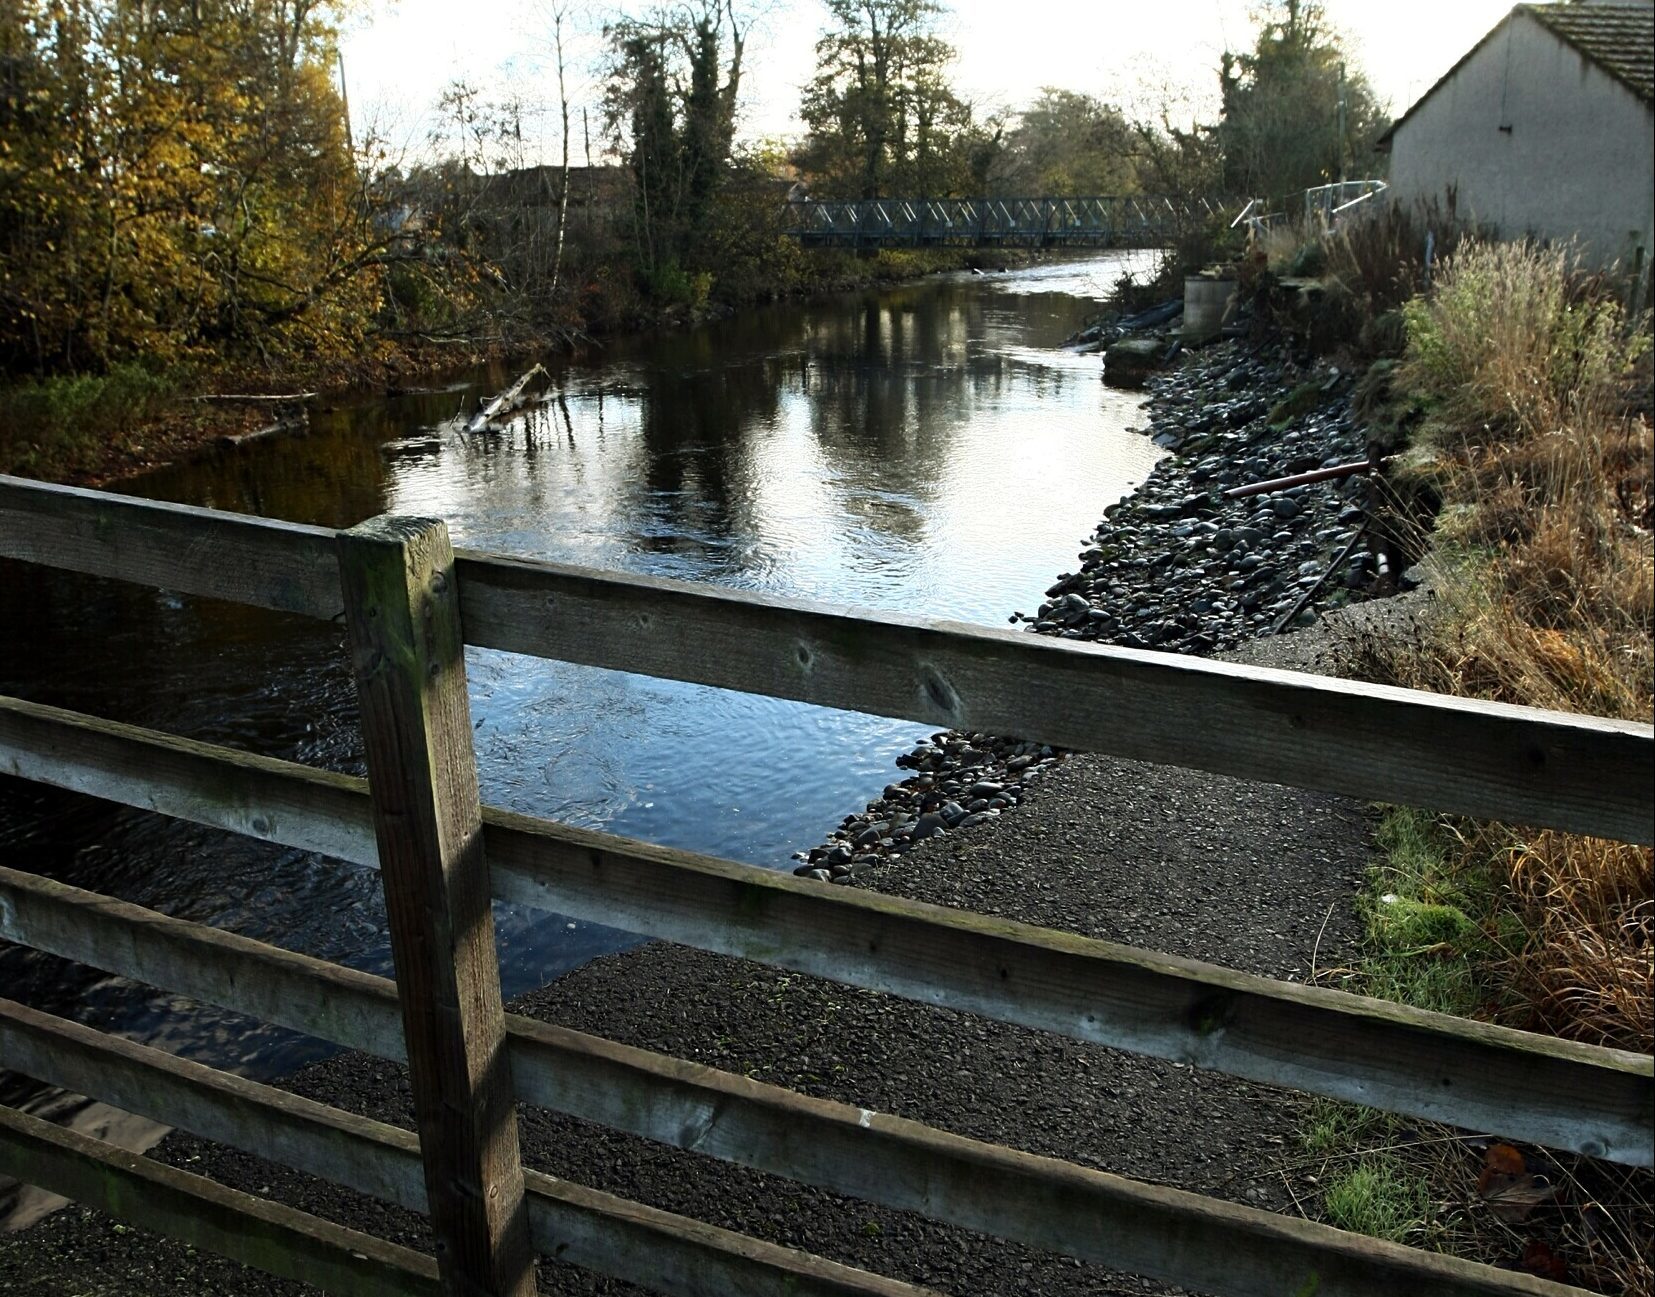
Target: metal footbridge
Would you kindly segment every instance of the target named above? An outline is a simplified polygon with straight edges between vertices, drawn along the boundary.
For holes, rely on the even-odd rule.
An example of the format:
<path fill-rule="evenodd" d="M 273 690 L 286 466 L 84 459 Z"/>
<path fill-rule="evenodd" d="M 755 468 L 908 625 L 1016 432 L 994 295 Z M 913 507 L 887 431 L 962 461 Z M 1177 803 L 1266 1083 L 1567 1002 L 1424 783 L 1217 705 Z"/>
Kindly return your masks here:
<path fill-rule="evenodd" d="M 1167 246 L 1186 230 L 1221 216 L 1228 218 L 1243 206 L 1242 200 L 1136 195 L 1079 197 L 816 200 L 796 200 L 788 202 L 788 231 L 805 246 L 866 248 L 939 246 L 1072 247 L 1126 248 Z"/>

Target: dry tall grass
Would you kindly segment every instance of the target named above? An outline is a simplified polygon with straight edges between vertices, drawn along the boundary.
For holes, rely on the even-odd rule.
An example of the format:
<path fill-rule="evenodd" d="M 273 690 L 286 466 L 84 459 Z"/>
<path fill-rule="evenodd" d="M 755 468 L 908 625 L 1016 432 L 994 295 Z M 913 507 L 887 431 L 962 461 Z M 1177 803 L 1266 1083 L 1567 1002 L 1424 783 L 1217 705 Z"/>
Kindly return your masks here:
<path fill-rule="evenodd" d="M 1648 721 L 1655 703 L 1655 552 L 1649 527 L 1651 466 L 1655 452 L 1638 363 L 1649 346 L 1648 318 L 1631 327 L 1604 282 L 1573 272 L 1568 251 L 1470 243 L 1445 268 L 1434 295 L 1406 307 L 1409 341 L 1398 382 L 1427 396 L 1433 411 L 1419 440 L 1437 457 L 1446 496 L 1437 531 L 1442 619 L 1432 640 L 1392 660 L 1397 677 L 1438 691 Z M 1531 938 L 1503 969 L 1537 1027 L 1563 1036 L 1649 1052 L 1654 1046 L 1655 881 L 1650 850 L 1550 832 L 1527 837 L 1489 825 L 1475 840 L 1504 870 L 1511 900 Z"/>
<path fill-rule="evenodd" d="M 1392 680 L 1437 691 L 1647 722 L 1655 705 L 1655 511 L 1649 319 L 1626 321 L 1607 280 L 1574 273 L 1568 252 L 1467 241 L 1443 268 L 1434 292 L 1405 306 L 1408 341 L 1392 390 L 1425 400 L 1428 418 L 1414 434 L 1409 469 L 1441 490 L 1442 505 L 1431 547 L 1439 610 L 1412 643 L 1366 641 L 1359 654 Z M 1648 1052 L 1655 1048 L 1655 855 L 1647 848 L 1554 832 L 1527 832 L 1500 825 L 1457 823 L 1454 868 L 1490 880 L 1479 980 L 1491 1018 L 1585 1042 Z M 1569 1281 L 1603 1292 L 1655 1297 L 1654 1212 L 1647 1175 L 1580 1157 L 1546 1163 L 1561 1191 L 1543 1219 L 1506 1225 L 1467 1181 L 1448 1196 L 1471 1205 L 1449 1250 L 1509 1264 L 1540 1237 L 1567 1260 Z M 1422 1174 L 1441 1186 L 1477 1174 L 1475 1165 L 1421 1155 Z"/>
<path fill-rule="evenodd" d="M 1470 236 L 1469 227 L 1459 219 L 1452 203 L 1415 205 L 1387 202 L 1366 214 L 1347 221 L 1322 238 L 1328 275 L 1337 279 L 1349 293 L 1362 302 L 1369 317 L 1396 310 L 1427 288 L 1431 278 L 1426 254 L 1429 230 L 1436 260 L 1451 260 L 1462 241 Z"/>

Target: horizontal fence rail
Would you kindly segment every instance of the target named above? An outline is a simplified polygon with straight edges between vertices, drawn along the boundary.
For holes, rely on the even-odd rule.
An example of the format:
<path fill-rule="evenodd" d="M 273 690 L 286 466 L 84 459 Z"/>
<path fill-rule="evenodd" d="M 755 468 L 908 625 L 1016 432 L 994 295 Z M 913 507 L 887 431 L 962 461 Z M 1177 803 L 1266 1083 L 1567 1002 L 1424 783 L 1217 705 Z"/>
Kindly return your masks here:
<path fill-rule="evenodd" d="M 703 586 L 459 551 L 457 565 L 465 640 L 470 644 L 951 727 L 1006 734 L 1059 746 L 1539 827 L 1550 827 L 1647 844 L 1655 840 L 1655 727 L 1272 670 L 712 589 Z M 0 556 L 327 619 L 343 612 L 333 531 L 0 477 Z"/>
<path fill-rule="evenodd" d="M 436 1263 L 428 1256 L 182 1171 L 0 1105 L 0 1170 L 29 1183 L 186 1243 L 289 1279 L 314 1284 L 339 1297 L 440 1297 Z"/>
<path fill-rule="evenodd" d="M 486 808 L 485 841 L 495 897 L 707 949 L 1253 1079 L 1645 1166 L 1655 1153 L 1655 1063 L 1646 1056 L 1582 1045 L 1319 988 L 1279 982 L 1185 959 L 858 890 L 825 887 L 786 874 L 556 824 Z M 17 700 L 0 699 L 0 767 L 30 779 L 371 866 L 377 861 L 366 785 L 362 780 Z"/>
<path fill-rule="evenodd" d="M 222 1143 L 415 1211 L 426 1209 L 419 1140 L 413 1132 L 322 1104 L 0 1000 L 0 1040 L 12 1065 L 31 1075 Z M 526 1177 L 530 1228 L 537 1250 L 583 1268 L 686 1297 L 725 1297 L 729 1294 L 786 1292 L 826 1297 L 924 1297 L 930 1291 L 750 1238 L 531 1171 Z M 394 984 L 387 983 L 392 1020 L 398 1013 Z"/>
<path fill-rule="evenodd" d="M 1321 1293 L 1512 1293 L 1509 1276 L 1488 1268 L 945 1133 L 919 1123 L 827 1101 L 513 1015 L 507 1017 L 514 1075 L 521 1099 L 644 1137 L 1050 1250 L 1193 1287 L 1268 1297 L 1301 1290 L 1313 1275 Z M 292 1166 L 417 1210 L 424 1202 L 413 1135 L 0 1000 L 0 1047 L 27 1073 L 215 1140 L 277 1156 Z M 114 970 L 242 1012 L 278 1013 L 271 1021 L 388 1058 L 402 1059 L 395 983 L 54 884 L 31 884 L 50 898 L 37 912 L 83 910 L 59 920 L 43 947 L 64 954 L 117 947 L 108 932 L 127 927 L 133 960 Z M 347 1037 L 342 1025 L 372 1024 Z"/>

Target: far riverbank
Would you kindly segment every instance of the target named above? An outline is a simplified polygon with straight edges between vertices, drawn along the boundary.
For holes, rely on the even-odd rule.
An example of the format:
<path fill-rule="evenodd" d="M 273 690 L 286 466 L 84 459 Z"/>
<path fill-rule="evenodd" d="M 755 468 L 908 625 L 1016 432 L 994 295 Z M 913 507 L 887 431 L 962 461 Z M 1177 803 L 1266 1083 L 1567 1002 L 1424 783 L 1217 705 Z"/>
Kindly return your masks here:
<path fill-rule="evenodd" d="M 260 368 L 199 359 L 158 373 L 129 365 L 107 375 L 64 376 L 40 382 L 23 380 L 0 386 L 0 472 L 87 487 L 110 487 L 223 446 L 254 437 L 302 433 L 316 413 L 376 392 L 391 396 L 412 390 L 441 388 L 484 367 L 500 372 L 502 387 L 518 369 L 547 358 L 601 349 L 619 340 L 704 327 L 782 301 L 813 301 L 963 270 L 998 273 L 1044 260 L 1041 254 L 1020 250 L 943 249 L 884 251 L 866 258 L 835 250 L 808 254 L 813 271 L 792 288 L 740 304 L 713 302 L 696 308 L 670 305 L 625 316 L 607 330 L 505 331 L 448 337 L 392 333 L 372 334 L 355 354 L 312 363 Z"/>

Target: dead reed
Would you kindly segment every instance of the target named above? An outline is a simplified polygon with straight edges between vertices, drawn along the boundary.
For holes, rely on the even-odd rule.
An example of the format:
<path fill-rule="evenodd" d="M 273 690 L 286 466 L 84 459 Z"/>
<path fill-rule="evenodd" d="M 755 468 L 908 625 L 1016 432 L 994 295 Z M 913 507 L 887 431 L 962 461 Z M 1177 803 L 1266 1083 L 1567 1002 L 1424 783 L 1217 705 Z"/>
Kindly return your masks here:
<path fill-rule="evenodd" d="M 1407 305 L 1409 344 L 1397 381 L 1425 397 L 1431 412 L 1417 440 L 1435 457 L 1445 500 L 1436 535 L 1443 616 L 1430 639 L 1398 655 L 1392 669 L 1409 683 L 1449 692 L 1584 713 L 1647 720 L 1655 703 L 1655 556 L 1646 509 L 1655 437 L 1627 386 L 1649 344 L 1648 321 L 1628 322 L 1604 279 L 1576 272 L 1569 251 L 1468 242 L 1446 266 L 1434 294 Z M 1518 999 L 1531 1005 L 1537 1027 L 1577 1039 L 1649 1051 L 1655 1034 L 1651 971 L 1655 891 L 1650 850 L 1551 832 L 1527 836 L 1489 826 L 1471 839 L 1500 870 L 1531 939 L 1504 966 Z"/>
<path fill-rule="evenodd" d="M 1408 345 L 1393 378 L 1398 397 L 1423 403 L 1427 416 L 1414 433 L 1408 469 L 1441 493 L 1430 548 L 1436 611 L 1407 642 L 1367 640 L 1357 647 L 1362 670 L 1415 688 L 1648 722 L 1655 704 L 1655 562 L 1649 318 L 1627 321 L 1608 278 L 1579 274 L 1568 251 L 1467 241 L 1443 267 L 1433 291 L 1404 305 Z M 1499 824 L 1439 823 L 1440 840 L 1449 844 L 1440 876 L 1488 880 L 1456 894 L 1472 894 L 1470 939 L 1457 953 L 1479 993 L 1479 1015 L 1585 1042 L 1648 1053 L 1655 1049 L 1655 856 L 1648 848 L 1549 831 L 1524 831 Z M 1527 1154 L 1526 1183 L 1557 1187 L 1522 1212 L 1488 1192 L 1460 1137 L 1441 1131 L 1442 1157 L 1409 1162 L 1463 1211 L 1447 1213 L 1437 1245 L 1563 1278 L 1604 1291 L 1655 1297 L 1649 1176 L 1579 1159 Z"/>

